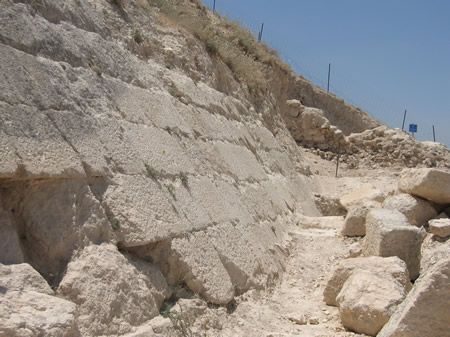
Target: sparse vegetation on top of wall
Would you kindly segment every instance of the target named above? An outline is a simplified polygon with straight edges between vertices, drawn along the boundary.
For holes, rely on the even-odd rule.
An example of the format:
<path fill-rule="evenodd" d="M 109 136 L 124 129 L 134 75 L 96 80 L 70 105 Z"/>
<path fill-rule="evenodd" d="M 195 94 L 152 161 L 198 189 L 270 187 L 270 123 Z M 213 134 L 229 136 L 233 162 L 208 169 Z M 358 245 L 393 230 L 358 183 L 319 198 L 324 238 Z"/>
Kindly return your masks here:
<path fill-rule="evenodd" d="M 147 0 L 150 5 L 158 7 L 163 15 L 172 22 L 177 25 L 188 31 L 200 40 L 204 42 L 206 50 L 211 56 L 220 58 L 231 70 L 238 81 L 242 83 L 246 84 L 251 94 L 257 94 L 267 91 L 267 83 L 265 73 L 266 67 L 276 64 L 287 70 L 290 68 L 280 60 L 276 51 L 265 44 L 257 42 L 256 38 L 253 33 L 239 22 L 235 20 L 231 21 L 217 14 L 212 14 L 202 5 L 200 0 Z"/>

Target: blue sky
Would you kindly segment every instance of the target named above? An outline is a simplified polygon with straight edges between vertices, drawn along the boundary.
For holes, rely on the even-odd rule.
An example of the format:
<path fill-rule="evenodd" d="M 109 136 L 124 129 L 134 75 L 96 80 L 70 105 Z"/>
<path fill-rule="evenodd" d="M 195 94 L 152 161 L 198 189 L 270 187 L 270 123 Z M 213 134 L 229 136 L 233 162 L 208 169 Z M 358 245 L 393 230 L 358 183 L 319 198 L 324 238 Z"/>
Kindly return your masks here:
<path fill-rule="evenodd" d="M 298 73 L 326 89 L 329 62 L 331 65 L 331 76 L 330 91 L 365 110 L 373 117 L 393 127 L 401 128 L 405 109 L 407 109 L 405 130 L 411 122 L 418 125 L 417 138 L 421 140 L 433 140 L 432 124 L 436 131 L 436 140 L 450 147 L 450 0 L 260 0 L 216 0 L 216 10 L 231 19 L 237 19 L 257 34 L 264 21 L 263 41 L 279 51 L 281 56 Z M 202 0 L 205 5 L 212 9 L 214 0 Z"/>

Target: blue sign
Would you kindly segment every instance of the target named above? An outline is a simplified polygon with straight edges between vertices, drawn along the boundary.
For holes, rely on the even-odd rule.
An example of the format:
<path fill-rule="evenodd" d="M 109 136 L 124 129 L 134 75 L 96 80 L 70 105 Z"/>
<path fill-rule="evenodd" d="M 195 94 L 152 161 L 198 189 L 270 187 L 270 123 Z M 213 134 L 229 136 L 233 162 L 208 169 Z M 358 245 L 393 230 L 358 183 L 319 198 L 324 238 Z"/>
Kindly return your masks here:
<path fill-rule="evenodd" d="M 417 133 L 417 125 L 415 124 L 410 124 L 409 127 L 409 132 L 413 133 Z"/>

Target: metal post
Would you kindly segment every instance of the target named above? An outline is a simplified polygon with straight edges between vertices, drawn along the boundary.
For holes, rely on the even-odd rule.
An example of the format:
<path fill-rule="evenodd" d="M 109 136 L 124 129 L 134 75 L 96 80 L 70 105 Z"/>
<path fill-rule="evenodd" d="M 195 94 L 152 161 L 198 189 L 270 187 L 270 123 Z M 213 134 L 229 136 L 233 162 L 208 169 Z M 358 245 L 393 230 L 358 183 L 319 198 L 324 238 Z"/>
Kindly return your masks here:
<path fill-rule="evenodd" d="M 340 156 L 340 144 L 339 142 L 338 147 L 337 155 L 336 168 L 335 176 L 337 179 L 338 175 L 339 162 Z"/>
<path fill-rule="evenodd" d="M 262 38 L 264 26 L 264 23 L 262 23 L 261 29 L 258 36 L 258 42 L 260 42 Z"/>
<path fill-rule="evenodd" d="M 433 136 L 434 142 L 436 142 L 435 133 L 435 129 L 434 125 L 432 126 L 433 130 Z"/>
<path fill-rule="evenodd" d="M 327 92 L 329 92 L 330 82 L 331 65 L 331 62 L 329 65 L 328 77 L 328 81 Z"/>
<path fill-rule="evenodd" d="M 215 13 L 216 1 L 217 0 L 214 0 L 213 9 L 213 13 Z"/>
<path fill-rule="evenodd" d="M 404 126 L 406 117 L 407 110 L 405 108 L 405 110 L 402 126 L 402 132 L 404 130 Z"/>

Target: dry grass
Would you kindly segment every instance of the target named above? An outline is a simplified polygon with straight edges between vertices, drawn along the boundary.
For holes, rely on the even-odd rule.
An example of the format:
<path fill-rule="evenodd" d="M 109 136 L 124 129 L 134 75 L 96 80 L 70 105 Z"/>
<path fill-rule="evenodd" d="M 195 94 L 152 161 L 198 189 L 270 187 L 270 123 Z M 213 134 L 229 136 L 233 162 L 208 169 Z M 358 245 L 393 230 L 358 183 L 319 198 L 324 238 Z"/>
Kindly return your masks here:
<path fill-rule="evenodd" d="M 149 5 L 158 7 L 161 14 L 158 22 L 166 25 L 186 30 L 203 42 L 206 50 L 213 57 L 220 58 L 231 70 L 238 81 L 246 85 L 251 93 L 261 93 L 266 91 L 267 87 L 265 73 L 267 68 L 277 65 L 286 70 L 290 68 L 281 61 L 275 51 L 263 43 L 258 43 L 253 33 L 237 21 L 231 21 L 217 14 L 212 14 L 202 5 L 200 0 L 147 0 Z"/>

